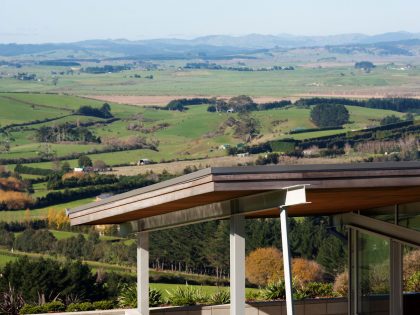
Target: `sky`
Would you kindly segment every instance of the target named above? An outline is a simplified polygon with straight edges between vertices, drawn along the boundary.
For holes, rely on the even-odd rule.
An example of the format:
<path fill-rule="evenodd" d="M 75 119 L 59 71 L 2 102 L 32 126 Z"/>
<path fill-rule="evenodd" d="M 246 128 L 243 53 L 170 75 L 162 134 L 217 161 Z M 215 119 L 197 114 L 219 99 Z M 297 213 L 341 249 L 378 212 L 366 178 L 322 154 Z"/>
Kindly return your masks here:
<path fill-rule="evenodd" d="M 126 39 L 133 40 L 157 38 L 192 38 L 200 36 L 220 34 L 237 36 L 254 33 L 264 34 L 327 35 L 353 33 L 375 34 L 398 31 L 420 32 L 420 0 L 414 0 L 239 0 L 0 0 L 0 43 L 25 43 L 70 42 L 91 39 Z"/>

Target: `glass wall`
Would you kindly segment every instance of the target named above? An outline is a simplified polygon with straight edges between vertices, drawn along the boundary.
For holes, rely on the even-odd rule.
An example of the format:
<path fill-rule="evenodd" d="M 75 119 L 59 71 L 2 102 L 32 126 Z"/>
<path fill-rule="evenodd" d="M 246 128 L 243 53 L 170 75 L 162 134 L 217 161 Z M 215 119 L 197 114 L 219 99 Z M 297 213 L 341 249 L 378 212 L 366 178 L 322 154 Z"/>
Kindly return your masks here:
<path fill-rule="evenodd" d="M 398 205 L 398 224 L 405 227 L 419 231 L 420 231 L 420 203 L 412 203 L 408 204 Z"/>
<path fill-rule="evenodd" d="M 403 246 L 403 289 L 404 293 L 403 298 L 403 303 L 404 315 L 415 315 L 420 314 L 420 253 L 420 249 L 407 246 Z"/>
<path fill-rule="evenodd" d="M 358 256 L 357 271 L 359 287 L 359 294 L 358 313 L 363 315 L 376 314 L 384 315 L 389 314 L 390 302 L 390 253 L 389 240 L 362 233 L 358 233 Z"/>
<path fill-rule="evenodd" d="M 402 241 L 392 240 L 384 235 L 372 234 L 372 230 L 368 233 L 369 228 L 354 231 L 350 245 L 352 249 L 351 266 L 352 273 L 351 306 L 352 314 L 365 315 L 409 315 L 420 314 L 420 247 L 406 245 Z M 402 226 L 411 230 L 420 231 L 420 202 L 396 205 L 360 211 L 359 214 L 381 221 Z M 417 239 L 411 244 L 418 244 Z"/>

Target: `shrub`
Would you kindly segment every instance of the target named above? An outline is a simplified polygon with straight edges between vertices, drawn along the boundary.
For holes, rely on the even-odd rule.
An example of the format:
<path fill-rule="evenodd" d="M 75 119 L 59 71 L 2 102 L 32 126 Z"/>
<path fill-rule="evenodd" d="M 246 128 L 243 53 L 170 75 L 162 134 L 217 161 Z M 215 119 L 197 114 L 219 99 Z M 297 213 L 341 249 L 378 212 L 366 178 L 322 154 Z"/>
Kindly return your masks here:
<path fill-rule="evenodd" d="M 25 304 L 20 310 L 19 314 L 35 314 L 46 313 L 47 311 L 47 310 L 44 305 L 35 305 Z"/>
<path fill-rule="evenodd" d="M 137 284 L 131 285 L 124 285 L 121 290 L 118 299 L 118 304 L 120 307 L 124 307 L 137 308 Z M 164 303 L 161 291 L 153 288 L 149 288 L 149 306 L 153 307 L 158 306 Z"/>
<path fill-rule="evenodd" d="M 403 269 L 403 273 L 404 279 L 408 279 L 415 273 L 420 270 L 420 250 L 413 250 L 403 256 L 403 264 L 404 268 Z"/>
<path fill-rule="evenodd" d="M 75 312 L 86 311 L 90 311 L 95 310 L 93 304 L 89 302 L 84 302 L 80 303 L 72 303 L 67 306 L 66 312 Z"/>
<path fill-rule="evenodd" d="M 292 260 L 292 268 L 293 274 L 299 283 L 304 283 L 309 282 L 318 281 L 322 280 L 323 276 L 323 272 L 322 268 L 319 264 L 314 261 L 301 258 L 297 258 Z"/>
<path fill-rule="evenodd" d="M 271 283 L 266 286 L 261 292 L 261 297 L 265 299 L 266 300 L 270 300 L 285 299 L 285 283 L 283 280 L 279 280 L 281 281 Z"/>
<path fill-rule="evenodd" d="M 368 290 L 369 293 L 380 294 L 387 294 L 389 287 L 389 269 L 387 263 L 382 263 L 380 264 L 372 265 L 367 272 L 368 272 L 368 284 L 362 283 L 362 289 Z M 363 287 L 366 286 L 366 288 Z"/>
<path fill-rule="evenodd" d="M 273 247 L 267 248 L 260 248 L 253 251 L 247 256 L 246 261 L 246 276 L 249 282 L 258 285 L 266 285 L 270 283 L 276 282 L 282 279 L 283 271 L 283 266 L 282 253 L 277 249 Z"/>
<path fill-rule="evenodd" d="M 297 291 L 303 292 L 302 293 L 308 298 L 334 297 L 333 287 L 333 284 L 331 283 L 313 282 L 309 282 L 300 287 Z"/>
<path fill-rule="evenodd" d="M 224 304 L 229 304 L 230 302 L 230 292 L 227 290 L 218 289 L 215 293 L 212 294 L 210 298 L 210 302 L 213 304 L 219 305 Z"/>
<path fill-rule="evenodd" d="M 47 303 L 43 305 L 42 305 L 46 310 L 48 312 L 62 312 L 66 310 L 66 306 L 60 301 L 54 301 Z"/>
<path fill-rule="evenodd" d="M 417 271 L 411 275 L 407 280 L 405 284 L 405 291 L 412 292 L 420 292 L 420 271 Z"/>
<path fill-rule="evenodd" d="M 173 290 L 167 290 L 168 296 L 168 300 L 171 305 L 178 306 L 188 306 L 205 303 L 209 300 L 208 296 L 204 294 L 201 288 L 195 288 L 191 286 L 188 285 L 184 286 L 179 286 Z"/>
<path fill-rule="evenodd" d="M 246 301 L 254 301 L 259 299 L 260 297 L 260 292 L 254 291 L 246 291 Z"/>
<path fill-rule="evenodd" d="M 118 299 L 118 302 L 119 306 L 124 307 L 134 308 L 137 307 L 137 288 L 136 284 L 132 285 L 123 285 L 120 292 Z"/>
<path fill-rule="evenodd" d="M 8 289 L 3 292 L 2 293 L 0 299 L 0 313 L 4 314 L 17 315 L 24 304 L 24 300 L 21 294 L 18 292 L 9 284 Z"/>
<path fill-rule="evenodd" d="M 341 296 L 347 296 L 348 292 L 348 288 L 349 278 L 348 271 L 344 271 L 335 278 L 335 281 L 333 287 L 334 292 L 335 292 Z"/>
<path fill-rule="evenodd" d="M 154 307 L 158 306 L 164 303 L 163 300 L 161 291 L 157 289 L 150 288 L 149 291 L 149 306 Z"/>
<path fill-rule="evenodd" d="M 104 300 L 102 301 L 96 301 L 92 303 L 94 309 L 97 310 L 109 310 L 114 308 L 116 302 L 108 300 Z"/>
<path fill-rule="evenodd" d="M 380 125 L 383 126 L 396 123 L 402 122 L 402 119 L 394 115 L 389 115 L 384 117 L 383 117 L 380 122 Z"/>

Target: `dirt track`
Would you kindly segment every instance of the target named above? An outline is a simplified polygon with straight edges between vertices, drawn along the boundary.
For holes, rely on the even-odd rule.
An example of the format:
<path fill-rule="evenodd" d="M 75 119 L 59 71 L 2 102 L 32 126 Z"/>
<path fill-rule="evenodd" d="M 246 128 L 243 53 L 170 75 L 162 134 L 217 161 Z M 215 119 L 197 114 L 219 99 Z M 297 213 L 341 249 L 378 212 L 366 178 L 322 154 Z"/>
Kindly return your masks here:
<path fill-rule="evenodd" d="M 165 170 L 169 172 L 174 174 L 178 174 L 182 173 L 185 168 L 189 166 L 195 166 L 200 169 L 207 167 L 219 167 L 236 166 L 239 164 L 243 164 L 253 162 L 259 157 L 257 156 L 240 157 L 232 156 L 224 156 L 226 157 L 213 158 L 198 160 L 185 161 L 181 161 L 166 163 L 153 164 L 151 165 L 135 166 L 115 167 L 112 172 L 117 175 L 124 175 L 129 176 L 139 174 L 143 174 L 148 172 L 161 173 Z"/>
<path fill-rule="evenodd" d="M 182 174 L 184 169 L 189 166 L 195 166 L 199 169 L 210 167 L 226 167 L 244 165 L 247 163 L 254 163 L 259 155 L 252 155 L 250 156 L 241 158 L 234 156 L 227 156 L 223 157 L 198 160 L 182 161 L 167 163 L 162 163 L 150 165 L 136 166 L 115 167 L 112 172 L 116 175 L 130 176 L 140 174 L 144 174 L 151 171 L 157 174 L 161 173 L 165 170 L 173 174 Z M 352 163 L 361 161 L 363 157 L 353 157 L 343 156 L 336 158 L 302 158 L 298 159 L 293 157 L 281 157 L 280 160 L 279 165 L 291 165 L 314 164 Z"/>

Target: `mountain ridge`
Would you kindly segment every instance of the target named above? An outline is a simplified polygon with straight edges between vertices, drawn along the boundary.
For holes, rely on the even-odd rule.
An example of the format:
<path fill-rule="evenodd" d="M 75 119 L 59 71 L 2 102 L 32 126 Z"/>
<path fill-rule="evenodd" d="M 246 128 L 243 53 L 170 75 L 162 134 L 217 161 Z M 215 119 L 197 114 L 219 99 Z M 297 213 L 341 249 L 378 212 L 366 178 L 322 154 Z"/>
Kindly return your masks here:
<path fill-rule="evenodd" d="M 189 53 L 198 55 L 208 53 L 215 56 L 222 51 L 226 54 L 240 54 L 260 50 L 278 48 L 293 49 L 293 48 L 353 45 L 368 45 L 384 43 L 395 44 L 407 41 L 420 40 L 420 33 L 414 33 L 399 31 L 373 35 L 355 33 L 321 36 L 311 36 L 284 34 L 273 35 L 251 34 L 238 36 L 226 35 L 211 35 L 203 36 L 192 39 L 161 38 L 131 41 L 126 39 L 96 39 L 67 43 L 22 44 L 0 44 L 0 56 L 14 56 L 26 54 L 34 54 L 56 50 L 72 50 L 105 51 L 126 55 L 143 55 L 166 54 Z"/>

